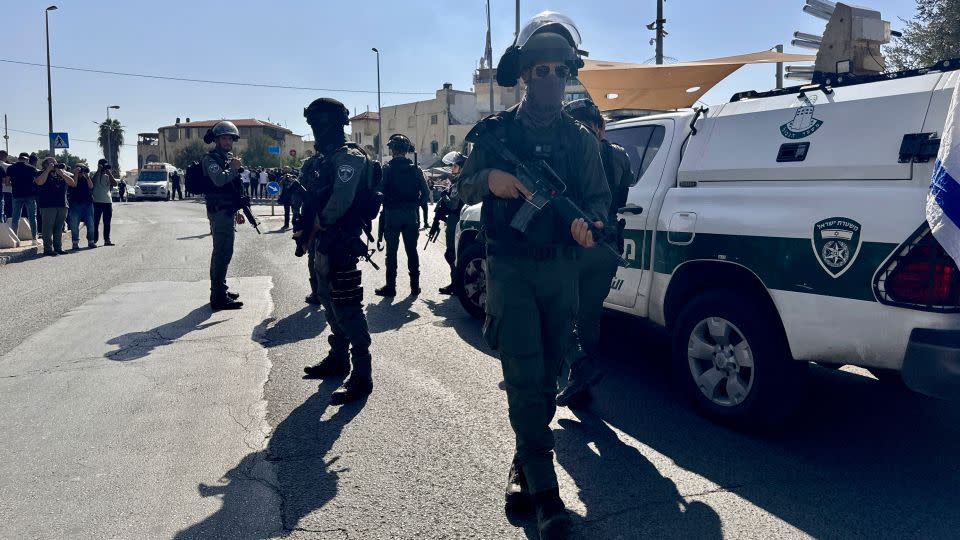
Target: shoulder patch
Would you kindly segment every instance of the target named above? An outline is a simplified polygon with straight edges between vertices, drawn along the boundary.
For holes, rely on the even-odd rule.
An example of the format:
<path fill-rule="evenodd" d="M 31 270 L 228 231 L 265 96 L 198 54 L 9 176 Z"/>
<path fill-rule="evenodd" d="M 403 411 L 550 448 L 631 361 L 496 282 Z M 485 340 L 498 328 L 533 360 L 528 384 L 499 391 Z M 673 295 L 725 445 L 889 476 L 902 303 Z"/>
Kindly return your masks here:
<path fill-rule="evenodd" d="M 355 168 L 351 165 L 340 165 L 337 170 L 337 175 L 339 180 L 343 182 L 348 182 L 354 178 L 355 172 Z"/>

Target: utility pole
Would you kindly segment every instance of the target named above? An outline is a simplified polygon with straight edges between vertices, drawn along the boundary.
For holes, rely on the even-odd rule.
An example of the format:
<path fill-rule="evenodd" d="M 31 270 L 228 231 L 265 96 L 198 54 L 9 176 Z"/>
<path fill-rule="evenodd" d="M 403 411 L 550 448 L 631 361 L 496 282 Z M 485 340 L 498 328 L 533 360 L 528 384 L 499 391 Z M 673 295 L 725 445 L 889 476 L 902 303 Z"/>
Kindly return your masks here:
<path fill-rule="evenodd" d="M 49 129 L 48 133 L 53 133 L 52 95 L 51 69 L 50 62 L 50 50 L 49 27 L 49 12 L 58 9 L 56 5 L 52 5 L 45 9 L 46 42 L 47 64 L 48 98 L 48 125 Z M 54 140 L 50 139 L 49 144 L 49 148 L 51 156 L 55 156 Z"/>
<path fill-rule="evenodd" d="M 490 14 L 490 1 L 487 0 L 486 4 L 487 26 L 488 24 L 486 39 L 486 52 L 488 68 L 489 84 L 489 96 L 490 114 L 494 114 L 494 93 L 493 88 L 494 82 L 492 59 L 491 19 Z"/>
<path fill-rule="evenodd" d="M 780 89 L 784 88 L 784 77 L 783 79 L 784 66 L 783 62 L 776 62 L 776 89 Z M 784 52 L 784 44 L 779 44 L 774 47 L 779 54 Z"/>
<path fill-rule="evenodd" d="M 107 132 L 108 138 L 106 147 L 105 156 L 109 164 L 113 165 L 112 156 L 112 125 L 110 119 L 110 109 L 119 109 L 119 106 L 115 105 L 107 106 Z M 119 176 L 119 158 L 117 161 L 117 169 L 113 172 Z"/>
<path fill-rule="evenodd" d="M 378 132 L 377 155 L 378 162 L 382 163 L 382 148 L 383 144 L 382 137 L 382 123 L 381 100 L 380 77 L 380 51 L 375 47 L 371 50 L 376 53 L 377 75 L 377 80 L 378 114 Z"/>
<path fill-rule="evenodd" d="M 520 23 L 520 0 L 516 0 L 515 19 L 515 42 L 519 39 Z M 515 87 L 515 99 L 516 103 L 519 103 L 521 98 L 520 93 L 520 86 L 519 81 Z"/>
<path fill-rule="evenodd" d="M 9 155 L 9 138 L 7 126 L 7 114 L 4 114 L 4 137 L 5 149 Z"/>
<path fill-rule="evenodd" d="M 663 39 L 665 34 L 664 29 L 665 22 L 663 10 L 663 6 L 664 0 L 657 0 L 656 40 L 656 64 L 659 65 L 663 64 Z"/>

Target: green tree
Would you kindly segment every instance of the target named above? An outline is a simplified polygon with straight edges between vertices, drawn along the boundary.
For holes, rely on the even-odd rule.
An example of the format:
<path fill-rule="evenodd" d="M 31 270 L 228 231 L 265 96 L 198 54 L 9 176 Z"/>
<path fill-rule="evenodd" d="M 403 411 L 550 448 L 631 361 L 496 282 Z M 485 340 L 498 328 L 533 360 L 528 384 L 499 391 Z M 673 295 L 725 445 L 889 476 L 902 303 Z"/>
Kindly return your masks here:
<path fill-rule="evenodd" d="M 109 119 L 99 124 L 98 143 L 103 152 L 105 157 L 109 156 L 109 160 L 116 174 L 120 171 L 118 163 L 119 150 L 123 143 L 124 130 L 117 119 Z"/>
<path fill-rule="evenodd" d="M 247 147 L 241 154 L 241 159 L 246 166 L 259 167 L 276 167 L 281 163 L 281 159 L 278 155 L 269 153 L 268 148 L 271 146 L 280 146 L 280 143 L 268 137 L 260 135 L 249 139 Z"/>
<path fill-rule="evenodd" d="M 929 66 L 941 61 L 960 57 L 960 0 L 917 0 L 917 13 L 912 21 L 903 20 L 905 27 L 900 38 L 896 38 L 892 44 L 884 49 L 888 62 L 888 68 L 895 71 Z"/>
<path fill-rule="evenodd" d="M 194 140 L 178 152 L 174 159 L 174 165 L 181 170 L 185 170 L 191 164 L 196 161 L 200 161 L 208 152 L 207 148 L 200 140 Z"/>
<path fill-rule="evenodd" d="M 90 167 L 86 160 L 76 155 L 71 154 L 66 150 L 63 151 L 55 155 L 58 162 L 66 164 L 68 170 L 71 170 L 78 165 L 84 165 Z M 40 164 L 44 159 L 50 156 L 49 149 L 43 149 L 35 152 L 38 156 Z"/>

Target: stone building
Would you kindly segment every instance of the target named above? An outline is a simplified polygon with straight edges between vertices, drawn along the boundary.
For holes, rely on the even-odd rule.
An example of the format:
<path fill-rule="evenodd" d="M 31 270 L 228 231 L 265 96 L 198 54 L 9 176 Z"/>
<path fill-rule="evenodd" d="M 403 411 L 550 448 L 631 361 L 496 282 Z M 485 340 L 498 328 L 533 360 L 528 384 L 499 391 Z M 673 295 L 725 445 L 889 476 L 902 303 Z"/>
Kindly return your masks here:
<path fill-rule="evenodd" d="M 191 121 L 188 117 L 184 123 L 178 118 L 175 124 L 159 128 L 157 133 L 138 133 L 137 153 L 138 157 L 138 168 L 142 168 L 145 163 L 154 162 L 163 162 L 172 163 L 181 149 L 196 141 L 202 141 L 205 131 L 221 120 Z M 298 157 L 306 157 L 313 154 L 312 143 L 305 144 L 302 136 L 295 134 L 290 130 L 276 124 L 256 119 L 230 119 L 240 130 L 240 140 L 234 145 L 234 152 L 239 153 L 246 149 L 250 139 L 259 136 L 264 136 L 271 140 L 271 144 L 281 147 L 281 153 L 286 156 L 293 149 Z"/>

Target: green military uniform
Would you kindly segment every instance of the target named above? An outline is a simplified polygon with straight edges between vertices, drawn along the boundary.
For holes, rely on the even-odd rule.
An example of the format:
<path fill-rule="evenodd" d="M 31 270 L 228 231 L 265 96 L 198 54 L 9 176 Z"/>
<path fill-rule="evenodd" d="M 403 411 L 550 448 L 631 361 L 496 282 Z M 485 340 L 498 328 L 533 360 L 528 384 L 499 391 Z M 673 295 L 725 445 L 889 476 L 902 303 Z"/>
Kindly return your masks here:
<path fill-rule="evenodd" d="M 395 157 L 383 167 L 383 179 L 378 191 L 383 193 L 383 210 L 380 217 L 386 242 L 386 289 L 395 289 L 398 263 L 397 257 L 401 236 L 407 259 L 408 271 L 413 292 L 419 292 L 419 258 L 417 247 L 419 232 L 419 217 L 418 208 L 422 205 L 426 205 L 429 199 L 429 190 L 421 170 L 405 157 Z M 402 187 L 397 185 L 400 181 L 416 181 L 419 185 L 416 190 L 409 186 Z M 408 176 L 412 170 L 412 178 Z M 418 190 L 419 194 L 414 197 Z"/>
<path fill-rule="evenodd" d="M 360 242 L 361 227 L 350 212 L 360 185 L 367 180 L 369 163 L 365 154 L 354 145 L 327 148 L 331 155 L 319 153 L 305 162 L 302 169 L 301 183 L 305 189 L 307 201 L 302 216 L 324 227 L 310 248 L 310 263 L 316 283 L 316 293 L 324 309 L 331 332 L 329 360 L 345 364 L 352 358 L 352 371 L 345 387 L 357 386 L 372 387 L 370 346 L 371 339 L 362 305 L 361 273 L 357 268 L 358 255 L 353 251 L 356 242 Z"/>
<path fill-rule="evenodd" d="M 451 284 L 456 283 L 454 278 L 456 265 L 456 228 L 458 224 L 463 203 L 460 197 L 457 185 L 459 175 L 452 180 L 452 185 L 445 195 L 437 205 L 438 211 L 446 212 L 445 225 L 445 240 L 446 244 L 445 248 L 444 257 L 450 268 Z"/>
<path fill-rule="evenodd" d="M 215 187 L 205 195 L 207 212 L 213 244 L 210 267 L 210 278 L 211 282 L 210 295 L 211 304 L 227 300 L 226 274 L 233 254 L 235 233 L 235 215 L 238 209 L 237 204 L 240 195 L 239 174 L 237 170 L 229 168 L 228 164 L 233 156 L 217 147 L 202 158 L 201 163 L 204 172 Z"/>
<path fill-rule="evenodd" d="M 501 199 L 490 193 L 488 179 L 493 168 L 513 173 L 513 168 L 501 160 L 479 142 L 465 165 L 458 183 L 460 195 L 466 204 L 483 203 L 481 218 L 487 241 L 487 296 L 484 335 L 488 343 L 500 355 L 508 400 L 510 421 L 516 435 L 515 463 L 519 463 L 531 494 L 557 489 L 557 481 L 553 463 L 553 435 L 549 425 L 554 415 L 557 376 L 568 347 L 577 307 L 577 257 L 580 252 L 570 233 L 571 223 L 564 223 L 549 205 L 541 211 L 523 235 L 510 227 L 510 220 L 524 200 Z M 482 121 L 522 159 L 546 159 L 567 185 L 566 195 L 594 220 L 604 220 L 610 206 L 610 192 L 604 178 L 598 141 L 591 133 L 568 116 L 562 114 L 551 126 L 536 129 L 526 125 L 515 108 Z"/>
<path fill-rule="evenodd" d="M 571 364 L 571 370 L 576 370 L 582 357 L 594 358 L 598 352 L 600 333 L 600 320 L 602 315 L 603 303 L 609 293 L 612 280 L 618 268 L 618 261 L 609 249 L 582 249 L 579 267 L 579 300 L 577 326 L 577 331 L 582 349 L 577 348 L 579 358 L 575 358 Z M 608 243 L 620 247 L 616 232 L 617 210 L 625 205 L 628 191 L 632 180 L 629 158 L 624 148 L 602 139 L 601 143 L 601 155 L 604 171 L 612 197 L 612 202 L 604 220 Z"/>

